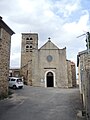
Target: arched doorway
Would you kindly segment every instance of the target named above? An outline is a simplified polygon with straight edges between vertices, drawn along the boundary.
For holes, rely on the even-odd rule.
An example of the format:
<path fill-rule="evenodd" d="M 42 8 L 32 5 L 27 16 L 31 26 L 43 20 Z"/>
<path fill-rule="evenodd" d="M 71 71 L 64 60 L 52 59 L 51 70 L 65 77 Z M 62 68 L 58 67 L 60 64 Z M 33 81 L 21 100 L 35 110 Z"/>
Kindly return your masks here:
<path fill-rule="evenodd" d="M 47 82 L 47 87 L 54 87 L 54 77 L 52 72 L 48 72 L 46 77 L 47 79 L 46 78 Z"/>

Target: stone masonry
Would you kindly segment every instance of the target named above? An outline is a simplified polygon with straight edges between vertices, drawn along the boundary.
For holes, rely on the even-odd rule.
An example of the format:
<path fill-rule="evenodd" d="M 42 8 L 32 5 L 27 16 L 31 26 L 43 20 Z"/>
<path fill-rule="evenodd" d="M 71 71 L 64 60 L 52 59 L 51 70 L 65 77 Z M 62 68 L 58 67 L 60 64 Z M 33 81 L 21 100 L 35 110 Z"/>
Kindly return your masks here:
<path fill-rule="evenodd" d="M 86 115 L 87 119 L 88 120 L 90 119 L 90 51 L 89 54 L 87 50 L 83 51 L 82 51 L 78 53 L 78 55 L 77 59 L 78 57 L 77 61 L 78 65 L 77 63 L 78 69 L 78 71 L 79 75 L 78 73 L 79 85 L 81 97 L 82 102 L 83 106 L 82 110 L 84 115 Z"/>
<path fill-rule="evenodd" d="M 76 77 L 75 64 L 72 62 L 66 60 L 66 47 L 62 49 L 60 49 L 49 39 L 42 47 L 38 49 L 38 34 L 36 33 L 24 33 L 22 34 L 21 55 L 21 76 L 23 76 L 24 80 L 25 83 L 29 85 L 37 86 L 48 87 L 66 87 L 66 88 L 75 86 L 76 82 Z"/>
<path fill-rule="evenodd" d="M 11 35 L 15 33 L 6 25 L 6 24 L 2 19 L 2 17 L 0 17 L 0 97 L 4 97 L 8 95 L 8 82 L 9 70 L 10 56 L 10 51 L 11 39 Z"/>
<path fill-rule="evenodd" d="M 75 63 L 69 60 L 67 60 L 67 64 L 68 68 L 67 66 L 68 78 L 68 86 L 71 87 L 76 87 L 76 72 Z"/>

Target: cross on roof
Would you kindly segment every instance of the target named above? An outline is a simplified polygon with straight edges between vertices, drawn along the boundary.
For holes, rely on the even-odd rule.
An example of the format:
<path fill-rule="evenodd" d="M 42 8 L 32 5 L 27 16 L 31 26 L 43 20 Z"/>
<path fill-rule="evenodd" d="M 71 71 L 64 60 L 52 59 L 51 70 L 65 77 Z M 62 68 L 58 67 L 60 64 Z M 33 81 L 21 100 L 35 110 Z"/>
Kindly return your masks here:
<path fill-rule="evenodd" d="M 49 36 L 48 40 L 50 41 L 51 39 Z"/>

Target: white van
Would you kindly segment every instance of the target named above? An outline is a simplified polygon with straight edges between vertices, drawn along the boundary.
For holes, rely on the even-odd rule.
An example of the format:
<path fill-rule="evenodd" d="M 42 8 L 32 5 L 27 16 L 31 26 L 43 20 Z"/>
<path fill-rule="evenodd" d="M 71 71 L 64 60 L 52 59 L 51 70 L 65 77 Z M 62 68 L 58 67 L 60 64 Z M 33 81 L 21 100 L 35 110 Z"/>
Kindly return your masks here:
<path fill-rule="evenodd" d="M 9 87 L 11 87 L 15 89 L 18 88 L 23 88 L 24 85 L 22 79 L 17 77 L 9 77 Z"/>

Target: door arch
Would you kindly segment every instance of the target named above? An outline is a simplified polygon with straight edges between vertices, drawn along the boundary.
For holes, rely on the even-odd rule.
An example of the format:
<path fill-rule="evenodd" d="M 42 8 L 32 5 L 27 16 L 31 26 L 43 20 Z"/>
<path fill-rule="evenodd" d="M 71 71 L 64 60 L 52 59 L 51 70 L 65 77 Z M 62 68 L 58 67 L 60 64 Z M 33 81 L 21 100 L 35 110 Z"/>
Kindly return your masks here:
<path fill-rule="evenodd" d="M 52 71 L 47 71 L 45 74 L 45 87 L 56 87 L 55 80 L 55 73 Z"/>
<path fill-rule="evenodd" d="M 53 73 L 52 72 L 48 72 L 46 78 L 47 76 L 47 87 L 54 87 L 54 86 Z"/>

